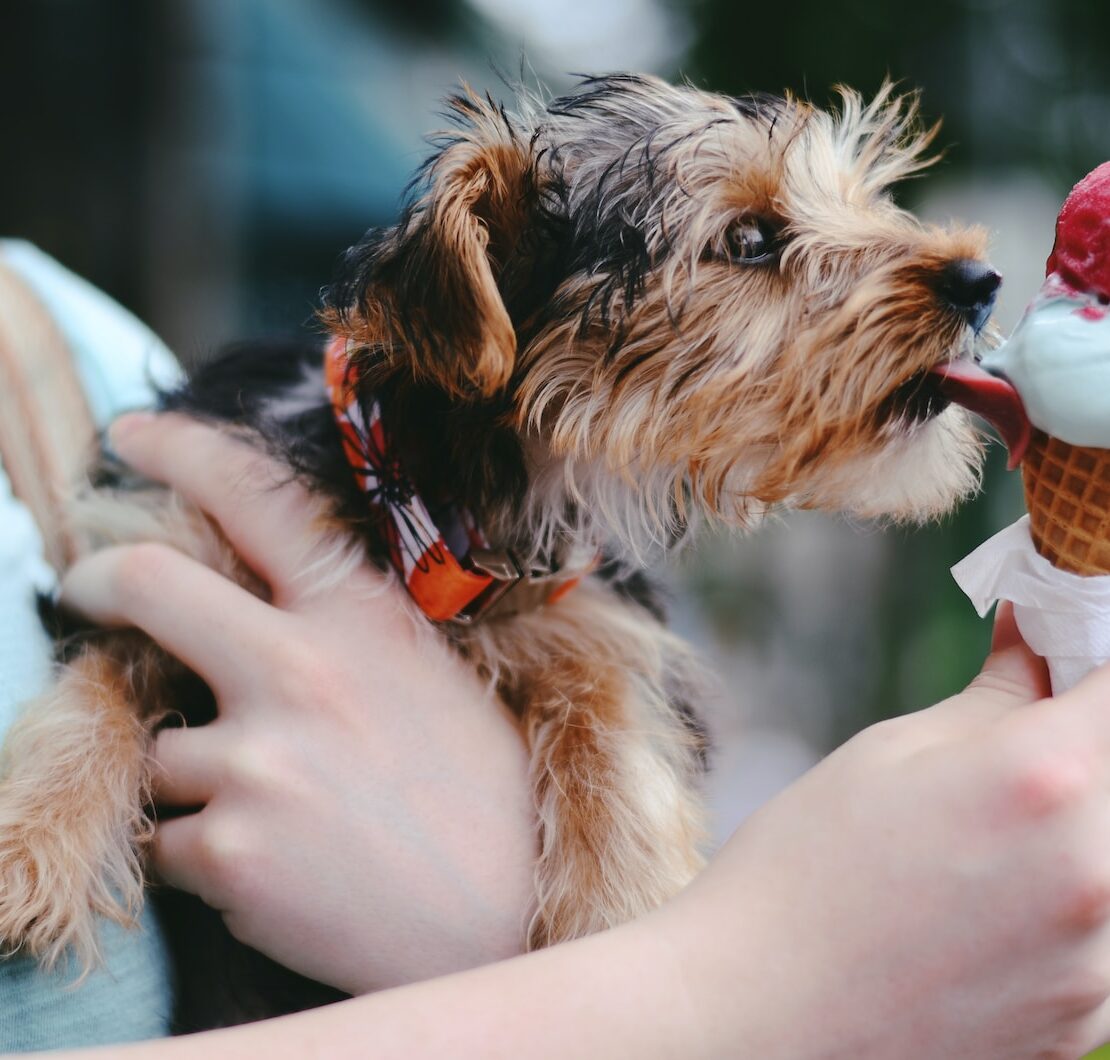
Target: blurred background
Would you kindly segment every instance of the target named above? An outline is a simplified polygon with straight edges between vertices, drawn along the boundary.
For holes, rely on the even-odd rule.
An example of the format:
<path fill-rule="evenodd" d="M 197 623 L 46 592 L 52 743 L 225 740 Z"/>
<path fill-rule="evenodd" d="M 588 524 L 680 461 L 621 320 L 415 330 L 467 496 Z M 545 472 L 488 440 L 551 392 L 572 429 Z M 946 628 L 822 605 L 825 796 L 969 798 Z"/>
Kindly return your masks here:
<path fill-rule="evenodd" d="M 571 72 L 651 71 L 728 93 L 789 88 L 822 104 L 838 82 L 873 91 L 887 74 L 922 91 L 926 118 L 944 117 L 945 161 L 899 194 L 926 218 L 980 221 L 993 232 L 995 263 L 1006 276 L 998 318 L 1007 332 L 1040 282 L 1059 204 L 1073 182 L 1110 154 L 1110 6 L 1099 0 L 944 0 L 900 6 L 880 0 L 794 0 L 788 5 L 729 0 L 253 0 L 7 0 L 0 14 L 0 234 L 27 238 L 101 286 L 154 326 L 186 362 L 205 357 L 227 339 L 287 334 L 304 326 L 339 253 L 368 227 L 393 218 L 405 180 L 424 155 L 422 134 L 440 125 L 438 100 L 461 79 L 505 96 L 498 69 L 518 74 L 524 56 L 532 74 L 555 91 L 571 86 Z M 995 446 L 983 495 L 941 526 L 911 531 L 855 526 L 813 515 L 793 516 L 747 540 L 704 539 L 669 568 L 676 618 L 720 674 L 710 712 L 718 743 L 712 784 L 718 835 L 827 751 L 873 720 L 924 706 L 961 688 L 984 656 L 990 634 L 948 577 L 949 566 L 1020 513 L 1020 487 Z"/>

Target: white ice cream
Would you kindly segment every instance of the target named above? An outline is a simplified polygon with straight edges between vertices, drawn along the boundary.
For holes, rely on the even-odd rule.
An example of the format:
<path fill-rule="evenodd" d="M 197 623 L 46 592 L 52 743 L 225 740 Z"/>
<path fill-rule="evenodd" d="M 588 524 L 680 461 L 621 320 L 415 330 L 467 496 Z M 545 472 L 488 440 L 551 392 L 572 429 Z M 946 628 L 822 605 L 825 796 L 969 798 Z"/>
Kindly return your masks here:
<path fill-rule="evenodd" d="M 1031 423 L 1049 435 L 1074 445 L 1110 449 L 1110 309 L 1093 295 L 1077 293 L 1055 276 L 1050 276 L 1006 343 L 983 358 L 982 367 L 1007 379 L 1019 393 Z"/>

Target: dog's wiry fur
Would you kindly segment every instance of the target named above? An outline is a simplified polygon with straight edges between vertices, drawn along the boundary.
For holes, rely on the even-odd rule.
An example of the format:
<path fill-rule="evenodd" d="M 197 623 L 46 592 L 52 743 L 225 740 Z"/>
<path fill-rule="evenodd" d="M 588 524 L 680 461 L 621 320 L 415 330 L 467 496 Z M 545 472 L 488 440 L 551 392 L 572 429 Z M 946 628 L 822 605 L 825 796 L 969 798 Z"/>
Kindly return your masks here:
<path fill-rule="evenodd" d="M 153 728 L 181 706 L 173 692 L 186 671 L 139 633 L 90 633 L 75 643 L 48 694 L 26 708 L 4 742 L 0 804 L 0 936 L 53 966 L 70 951 L 78 966 L 87 971 L 98 958 L 97 931 L 92 912 L 131 926 L 143 905 L 142 851 L 154 831 L 146 812 L 151 785 L 149 743 Z M 125 496 L 95 491 L 73 504 L 72 517 L 92 534 L 83 542 L 87 548 L 140 541 L 159 542 L 180 549 L 253 588 L 258 587 L 211 524 L 163 489 L 129 490 Z"/>
<path fill-rule="evenodd" d="M 456 128 L 439 139 L 402 220 L 350 249 L 323 313 L 328 330 L 345 338 L 360 369 L 361 401 L 377 397 L 394 448 L 424 497 L 469 507 L 494 543 L 527 558 L 574 564 L 600 553 L 608 562 L 559 604 L 445 631 L 518 713 L 530 746 L 540 832 L 531 945 L 573 937 L 634 917 L 680 889 L 701 865 L 700 735 L 687 706 L 696 693 L 685 648 L 662 624 L 636 573 L 705 517 L 747 527 L 768 509 L 804 506 L 913 521 L 936 516 L 976 487 L 980 449 L 968 418 L 930 389 L 927 369 L 975 350 L 974 327 L 937 290 L 950 263 L 983 257 L 982 231 L 925 226 L 893 203 L 888 186 L 922 168 L 932 133 L 918 128 L 914 104 L 886 89 L 868 105 L 848 91 L 837 114 L 795 100 L 766 97 L 731 99 L 639 76 L 585 80 L 574 93 L 547 103 L 521 95 L 516 114 L 468 93 L 450 101 Z M 95 953 L 92 912 L 134 909 L 140 900 L 145 744 L 173 697 L 156 677 L 174 670 L 152 644 L 91 634 L 47 702 L 30 711 L 13 738 L 0 799 L 0 936 L 49 961 L 70 946 L 86 961 Z M 367 536 L 364 502 L 345 463 L 323 389 L 317 350 L 243 351 L 205 369 L 167 405 L 245 427 L 311 485 L 346 535 Z M 206 521 L 150 488 L 103 493 L 91 525 L 101 539 L 166 541 L 247 579 Z M 105 820 L 75 848 L 72 834 L 89 806 Z M 54 793 L 83 752 L 81 795 Z M 101 717 L 124 735 L 102 740 Z"/>

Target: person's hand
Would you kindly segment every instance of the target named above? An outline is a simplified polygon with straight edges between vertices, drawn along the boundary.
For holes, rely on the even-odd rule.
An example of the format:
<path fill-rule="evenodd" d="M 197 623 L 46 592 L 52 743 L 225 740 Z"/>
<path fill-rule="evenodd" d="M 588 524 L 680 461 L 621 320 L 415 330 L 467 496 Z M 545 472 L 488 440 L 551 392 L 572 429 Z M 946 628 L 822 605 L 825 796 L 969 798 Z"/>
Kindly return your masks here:
<path fill-rule="evenodd" d="M 1049 700 L 1045 667 L 1022 643 L 1006 607 L 996 621 L 995 646 L 981 676 L 963 693 L 933 708 L 875 726 L 854 738 L 744 824 L 706 871 L 659 919 L 673 931 L 696 1021 L 714 1035 L 701 1055 L 780 1057 L 938 1060 L 1078 1056 L 1110 1036 L 1110 667 L 1063 696 Z"/>
<path fill-rule="evenodd" d="M 523 740 L 508 711 L 468 665 L 413 617 L 403 592 L 320 528 L 319 505 L 286 471 L 243 442 L 178 415 L 126 417 L 110 433 L 115 451 L 137 470 L 176 489 L 216 521 L 245 562 L 271 590 L 268 603 L 167 546 L 145 544 L 107 549 L 77 563 L 63 582 L 63 602 L 103 624 L 139 626 L 202 676 L 217 695 L 219 718 L 203 728 L 165 730 L 157 738 L 157 802 L 200 810 L 159 824 L 153 854 L 155 870 L 169 883 L 195 893 L 220 911 L 235 936 L 299 972 L 354 992 L 432 976 L 518 953 L 524 942 L 536 841 Z"/>

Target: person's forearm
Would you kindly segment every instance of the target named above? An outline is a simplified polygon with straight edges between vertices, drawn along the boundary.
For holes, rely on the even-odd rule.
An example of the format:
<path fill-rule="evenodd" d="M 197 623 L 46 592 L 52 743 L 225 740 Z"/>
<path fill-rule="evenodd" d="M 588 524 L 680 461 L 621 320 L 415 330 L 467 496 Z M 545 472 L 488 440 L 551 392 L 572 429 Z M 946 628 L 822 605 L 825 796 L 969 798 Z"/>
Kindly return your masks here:
<path fill-rule="evenodd" d="M 441 1058 L 630 1056 L 690 1060 L 709 1055 L 700 1039 L 701 1022 L 678 971 L 684 965 L 670 933 L 650 918 L 637 924 L 488 967 L 356 999 L 314 1011 L 257 1024 L 184 1038 L 66 1055 L 135 1060 L 251 1060 L 263 1055 L 269 1060 L 358 1057 Z"/>

